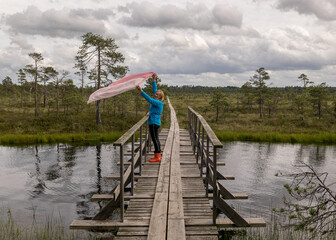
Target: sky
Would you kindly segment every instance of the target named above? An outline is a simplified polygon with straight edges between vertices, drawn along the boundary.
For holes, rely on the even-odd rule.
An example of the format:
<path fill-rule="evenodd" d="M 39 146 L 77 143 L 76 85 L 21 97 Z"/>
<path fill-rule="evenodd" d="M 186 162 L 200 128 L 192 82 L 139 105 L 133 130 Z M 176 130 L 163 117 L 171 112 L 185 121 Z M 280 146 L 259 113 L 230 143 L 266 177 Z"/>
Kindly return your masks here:
<path fill-rule="evenodd" d="M 0 82 L 8 75 L 17 83 L 17 70 L 34 61 L 27 55 L 32 52 L 41 53 L 44 58 L 42 66 L 52 66 L 58 71 L 67 70 L 71 72 L 70 76 L 77 85 L 81 81 L 74 73 L 74 58 L 81 44 L 81 36 L 88 32 L 115 39 L 120 51 L 125 57 L 125 63 L 129 68 L 129 74 L 151 71 L 156 72 L 166 85 L 236 86 L 240 87 L 249 80 L 261 66 L 270 74 L 269 86 L 275 87 L 294 86 L 302 86 L 297 77 L 304 73 L 315 84 L 325 83 L 329 86 L 336 86 L 336 0 L 199 0 L 188 1 L 176 0 L 156 1 L 114 0 L 0 0 Z"/>

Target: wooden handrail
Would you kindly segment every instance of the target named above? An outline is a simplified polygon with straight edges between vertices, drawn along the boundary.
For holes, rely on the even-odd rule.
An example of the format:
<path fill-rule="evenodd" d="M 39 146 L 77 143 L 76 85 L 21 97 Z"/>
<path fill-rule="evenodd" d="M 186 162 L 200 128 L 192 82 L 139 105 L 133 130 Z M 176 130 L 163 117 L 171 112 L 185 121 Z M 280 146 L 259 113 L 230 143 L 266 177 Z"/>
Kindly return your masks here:
<path fill-rule="evenodd" d="M 212 144 L 215 148 L 222 148 L 223 146 L 223 145 L 217 137 L 215 133 L 213 131 L 209 125 L 203 117 L 202 115 L 201 115 L 190 107 L 188 107 L 189 110 L 197 116 L 204 128 L 204 129 L 209 137 L 210 140 Z"/>
<path fill-rule="evenodd" d="M 116 141 L 112 144 L 115 146 L 121 146 L 125 144 L 139 128 L 147 121 L 149 116 L 147 112 L 147 115 L 146 115 L 140 120 L 131 128 Z"/>

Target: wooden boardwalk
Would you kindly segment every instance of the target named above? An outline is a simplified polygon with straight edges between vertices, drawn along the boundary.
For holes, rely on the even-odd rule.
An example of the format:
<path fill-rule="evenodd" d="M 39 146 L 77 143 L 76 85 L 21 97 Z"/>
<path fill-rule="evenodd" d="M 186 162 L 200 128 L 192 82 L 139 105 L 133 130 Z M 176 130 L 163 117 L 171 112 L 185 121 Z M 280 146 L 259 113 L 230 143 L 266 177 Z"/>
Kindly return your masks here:
<path fill-rule="evenodd" d="M 161 129 L 160 140 L 163 153 L 161 163 L 149 163 L 148 159 L 154 155 L 150 150 L 150 145 L 145 145 L 150 142 L 146 138 L 135 144 L 133 131 L 131 158 L 126 166 L 130 166 L 124 171 L 122 164 L 121 172 L 125 176 L 119 181 L 126 184 L 116 188 L 109 194 L 94 195 L 92 200 L 96 201 L 109 200 L 106 206 L 91 220 L 76 220 L 71 224 L 70 229 L 80 229 L 113 230 L 117 231 L 115 239 L 192 239 L 205 240 L 218 239 L 218 227 L 261 227 L 265 226 L 264 220 L 260 218 L 249 219 L 243 218 L 228 205 L 224 199 L 247 199 L 247 194 L 232 194 L 225 189 L 223 185 L 218 183 L 214 184 L 211 179 L 234 179 L 234 176 L 224 176 L 216 171 L 216 155 L 215 144 L 209 149 L 209 140 L 198 137 L 197 144 L 203 151 L 207 142 L 207 161 L 203 160 L 205 153 L 195 150 L 195 143 L 190 130 L 180 129 L 176 117 L 175 111 L 168 100 L 171 111 L 171 124 L 169 129 Z M 108 216 L 119 206 L 124 206 L 125 202 L 127 207 L 124 214 L 123 208 L 121 214 L 121 221 L 108 220 Z M 122 189 L 127 185 L 131 185 L 132 190 L 130 194 L 124 194 Z M 224 212 L 227 218 L 217 219 L 218 211 Z M 142 149 L 147 152 L 142 162 Z M 213 186 L 213 194 L 208 191 L 209 185 Z M 211 206 L 209 200 L 214 200 L 216 207 Z M 204 174 L 204 166 L 210 166 L 208 171 Z M 137 175 L 134 170 L 138 167 L 141 172 Z M 135 145 L 141 150 L 135 151 Z M 140 127 L 140 135 L 144 134 Z M 207 132 L 207 136 L 211 137 L 211 133 Z M 199 164 L 198 159 L 203 159 Z M 197 136 L 201 136 L 201 130 Z M 124 163 L 122 156 L 120 161 Z M 116 178 L 114 175 L 109 178 Z M 210 161 L 211 153 L 213 157 Z M 136 156 L 140 158 L 139 162 Z"/>

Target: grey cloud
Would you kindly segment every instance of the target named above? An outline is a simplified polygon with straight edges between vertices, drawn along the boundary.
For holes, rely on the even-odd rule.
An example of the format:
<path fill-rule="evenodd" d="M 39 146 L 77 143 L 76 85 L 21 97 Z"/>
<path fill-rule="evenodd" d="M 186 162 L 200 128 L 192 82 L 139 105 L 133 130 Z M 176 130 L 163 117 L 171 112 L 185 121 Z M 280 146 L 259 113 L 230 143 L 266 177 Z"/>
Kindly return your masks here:
<path fill-rule="evenodd" d="M 242 25 L 242 15 L 237 9 L 233 9 L 223 4 L 217 4 L 213 9 L 213 11 L 212 11 L 216 21 L 219 25 L 227 25 L 239 27 Z"/>
<path fill-rule="evenodd" d="M 20 55 L 22 53 L 20 49 L 16 47 L 9 47 L 4 50 L 0 50 L 0 72 L 1 74 L 5 74 L 9 76 L 15 81 L 16 79 L 16 75 L 15 73 L 19 70 L 17 69 L 21 68 L 26 65 L 29 61 L 28 54 L 24 56 Z"/>
<path fill-rule="evenodd" d="M 147 27 L 170 28 L 185 29 L 206 30 L 210 30 L 216 27 L 229 26 L 240 27 L 242 22 L 242 14 L 237 10 L 227 5 L 219 4 L 215 6 L 211 11 L 205 4 L 194 4 L 188 3 L 184 9 L 171 4 L 164 5 L 159 7 L 149 2 L 133 2 L 126 5 L 127 8 L 130 12 L 130 16 L 125 16 L 120 19 L 120 22 L 130 26 L 141 27 Z M 125 8 L 119 8 L 120 11 L 125 12 Z"/>
<path fill-rule="evenodd" d="M 275 71 L 281 71 L 303 70 L 307 69 L 314 70 L 322 69 L 328 66 L 336 65 L 336 48 L 329 48 L 331 40 L 328 34 L 324 37 L 320 35 L 312 35 L 303 28 L 294 27 L 285 29 L 277 29 L 264 33 L 259 37 L 252 38 L 248 35 L 244 36 L 219 36 L 206 33 L 202 36 L 185 33 L 178 31 L 174 33 L 167 33 L 161 41 L 133 45 L 129 48 L 133 58 L 127 60 L 131 70 L 147 71 L 150 67 L 161 73 L 168 74 L 199 74 L 205 72 L 213 72 L 221 74 L 229 73 L 234 74 L 250 71 L 254 71 L 260 67 L 264 67 L 268 70 Z"/>
<path fill-rule="evenodd" d="M 36 6 L 29 6 L 25 11 L 7 16 L 6 23 L 10 28 L 11 32 L 33 35 L 37 35 L 53 37 L 70 38 L 78 37 L 87 32 L 93 32 L 101 34 L 108 33 L 115 34 L 113 38 L 120 38 L 125 37 L 125 33 L 121 32 L 121 33 L 109 31 L 105 26 L 103 19 L 106 19 L 112 12 L 108 10 L 89 10 L 85 9 L 71 10 L 67 9 L 59 10 L 51 9 L 44 11 L 39 10 Z"/>
<path fill-rule="evenodd" d="M 287 10 L 294 10 L 301 14 L 314 15 L 321 20 L 328 21 L 332 21 L 336 20 L 336 1 L 334 0 L 327 0 L 323 1 L 317 0 L 278 0 L 278 6 L 276 6 L 280 9 Z"/>
<path fill-rule="evenodd" d="M 77 17 L 89 18 L 93 17 L 96 19 L 103 20 L 107 20 L 110 16 L 114 16 L 114 14 L 112 10 L 106 9 L 94 9 L 96 10 L 88 9 L 72 9 L 71 8 L 70 13 L 71 16 L 76 18 Z"/>
<path fill-rule="evenodd" d="M 21 49 L 26 50 L 32 50 L 34 49 L 33 45 L 28 42 L 27 38 L 25 38 L 22 34 L 16 33 L 10 34 L 11 44 L 15 44 L 19 46 Z"/>

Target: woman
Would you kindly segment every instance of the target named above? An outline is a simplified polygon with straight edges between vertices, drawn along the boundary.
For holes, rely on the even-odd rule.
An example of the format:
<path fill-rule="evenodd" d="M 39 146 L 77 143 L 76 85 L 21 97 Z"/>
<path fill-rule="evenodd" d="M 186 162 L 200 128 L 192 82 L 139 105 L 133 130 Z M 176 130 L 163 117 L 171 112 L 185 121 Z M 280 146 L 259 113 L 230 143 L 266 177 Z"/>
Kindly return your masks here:
<path fill-rule="evenodd" d="M 153 79 L 152 88 L 154 96 L 154 99 L 148 96 L 142 89 L 139 85 L 137 87 L 143 97 L 151 104 L 149 110 L 149 117 L 148 122 L 150 134 L 153 142 L 154 148 L 154 157 L 149 160 L 149 162 L 161 162 L 161 152 L 158 131 L 161 124 L 161 114 L 163 110 L 163 106 L 164 94 L 161 90 L 157 90 L 156 78 L 157 74 L 153 74 Z"/>

